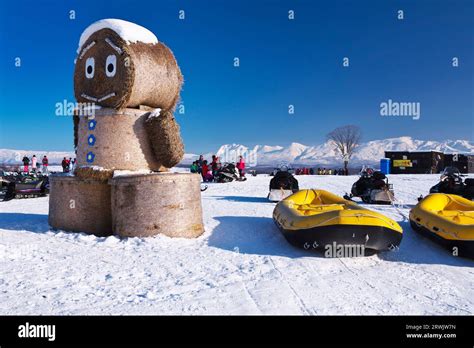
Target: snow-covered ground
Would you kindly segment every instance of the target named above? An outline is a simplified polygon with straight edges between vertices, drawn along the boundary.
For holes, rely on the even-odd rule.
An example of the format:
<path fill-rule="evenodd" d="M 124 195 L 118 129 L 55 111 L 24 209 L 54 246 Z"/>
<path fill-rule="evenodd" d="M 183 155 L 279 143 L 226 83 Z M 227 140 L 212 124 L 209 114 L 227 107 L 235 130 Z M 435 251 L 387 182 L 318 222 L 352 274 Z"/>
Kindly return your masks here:
<path fill-rule="evenodd" d="M 399 250 L 362 258 L 326 259 L 320 254 L 297 249 L 288 244 L 272 221 L 273 204 L 266 201 L 269 176 L 248 177 L 248 181 L 225 184 L 211 184 L 202 197 L 206 233 L 196 240 L 172 239 L 161 236 L 146 239 L 132 238 L 121 240 L 115 237 L 101 238 L 88 235 L 50 231 L 47 221 L 48 198 L 28 199 L 0 202 L 0 314 L 285 314 L 446 314 L 465 315 L 474 313 L 474 261 L 454 257 L 437 245 L 412 231 L 406 217 L 420 194 L 425 194 L 438 179 L 438 175 L 390 175 L 397 197 L 406 205 L 400 208 L 377 206 L 370 207 L 398 221 L 404 229 L 404 236 Z M 356 177 L 323 176 L 299 176 L 300 188 L 322 188 L 341 195 L 349 190 Z"/>

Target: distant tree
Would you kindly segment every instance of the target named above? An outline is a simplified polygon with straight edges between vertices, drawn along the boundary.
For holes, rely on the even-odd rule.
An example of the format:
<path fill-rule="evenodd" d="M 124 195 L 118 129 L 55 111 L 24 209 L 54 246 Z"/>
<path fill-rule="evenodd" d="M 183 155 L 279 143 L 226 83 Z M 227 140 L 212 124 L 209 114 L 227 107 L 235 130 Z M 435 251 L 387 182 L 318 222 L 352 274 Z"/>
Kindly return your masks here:
<path fill-rule="evenodd" d="M 344 168 L 347 174 L 348 168 L 348 164 L 356 148 L 359 144 L 362 138 L 360 128 L 354 125 L 346 125 L 335 129 L 327 135 L 327 139 L 334 145 L 336 150 L 341 156 L 344 162 Z"/>

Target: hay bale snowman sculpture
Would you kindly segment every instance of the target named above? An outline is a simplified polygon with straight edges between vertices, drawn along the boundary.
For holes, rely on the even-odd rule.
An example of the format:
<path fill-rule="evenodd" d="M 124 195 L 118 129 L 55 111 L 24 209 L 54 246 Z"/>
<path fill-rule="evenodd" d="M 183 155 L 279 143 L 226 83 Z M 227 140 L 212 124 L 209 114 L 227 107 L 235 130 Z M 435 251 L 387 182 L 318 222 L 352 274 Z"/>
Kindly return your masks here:
<path fill-rule="evenodd" d="M 77 165 L 73 176 L 56 175 L 51 178 L 51 189 L 49 222 L 54 228 L 104 235 L 112 233 L 122 236 L 148 236 L 160 233 L 175 237 L 196 237 L 203 232 L 199 176 L 194 174 L 171 173 L 167 170 L 180 162 L 184 154 L 184 150 L 179 127 L 173 115 L 180 94 L 183 78 L 173 53 L 148 30 L 136 24 L 116 19 L 104 19 L 90 25 L 81 35 L 74 72 L 74 85 L 75 97 L 79 103 L 93 105 L 93 112 L 78 112 L 74 117 L 74 142 L 77 158 Z"/>

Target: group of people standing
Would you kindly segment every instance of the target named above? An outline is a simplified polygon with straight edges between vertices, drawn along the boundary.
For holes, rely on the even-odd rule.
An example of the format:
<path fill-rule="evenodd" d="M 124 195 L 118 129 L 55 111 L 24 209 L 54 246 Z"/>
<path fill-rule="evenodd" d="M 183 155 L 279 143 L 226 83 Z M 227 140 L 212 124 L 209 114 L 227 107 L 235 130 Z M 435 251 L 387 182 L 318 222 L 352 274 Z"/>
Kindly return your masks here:
<path fill-rule="evenodd" d="M 198 160 L 193 162 L 190 168 L 191 173 L 197 173 L 201 175 L 204 182 L 210 182 L 214 181 L 217 177 L 219 172 L 223 167 L 219 157 L 216 155 L 212 155 L 212 159 L 210 163 L 206 160 L 205 160 L 203 155 L 200 155 Z M 238 171 L 240 179 L 245 178 L 245 162 L 243 156 L 239 156 L 239 160 L 235 165 Z"/>
<path fill-rule="evenodd" d="M 41 167 L 41 171 L 44 175 L 49 173 L 49 159 L 45 154 L 39 164 L 38 159 L 34 154 L 31 159 L 26 155 L 22 158 L 23 166 L 23 173 L 29 173 L 31 167 L 31 171 L 35 173 L 39 173 Z M 73 170 L 77 159 L 68 158 L 64 157 L 61 164 L 62 166 L 63 172 L 69 172 Z"/>
<path fill-rule="evenodd" d="M 317 175 L 348 175 L 348 170 L 342 169 L 343 168 L 338 169 L 334 169 L 318 168 L 317 173 Z"/>
<path fill-rule="evenodd" d="M 39 168 L 42 167 L 42 171 L 43 175 L 48 173 L 48 169 L 49 161 L 46 155 L 44 155 L 42 159 L 41 164 L 39 164 L 36 155 L 32 156 L 31 160 L 25 155 L 22 160 L 23 164 L 23 170 L 25 173 L 29 173 L 30 169 L 30 162 L 31 164 L 31 170 L 35 173 L 39 172 Z"/>
<path fill-rule="evenodd" d="M 317 170 L 312 168 L 299 168 L 295 169 L 295 174 L 298 175 L 348 175 L 348 171 L 347 171 L 343 169 L 335 169 L 317 168 Z"/>
<path fill-rule="evenodd" d="M 67 173 L 68 172 L 73 171 L 74 167 L 76 163 L 76 159 L 71 159 L 73 158 L 66 159 L 68 158 L 64 157 L 61 163 L 63 170 L 63 172 Z"/>

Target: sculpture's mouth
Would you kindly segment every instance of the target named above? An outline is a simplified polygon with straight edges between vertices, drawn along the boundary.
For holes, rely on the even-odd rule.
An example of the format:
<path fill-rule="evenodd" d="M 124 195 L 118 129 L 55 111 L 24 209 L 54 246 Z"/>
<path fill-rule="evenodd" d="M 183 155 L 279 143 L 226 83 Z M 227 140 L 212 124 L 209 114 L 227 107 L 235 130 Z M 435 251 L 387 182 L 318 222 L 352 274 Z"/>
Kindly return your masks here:
<path fill-rule="evenodd" d="M 115 94 L 117 93 L 113 92 L 106 95 L 99 98 L 98 98 L 91 96 L 88 95 L 84 93 L 81 94 L 81 98 L 82 97 L 88 100 L 95 102 L 101 102 L 117 95 Z"/>

